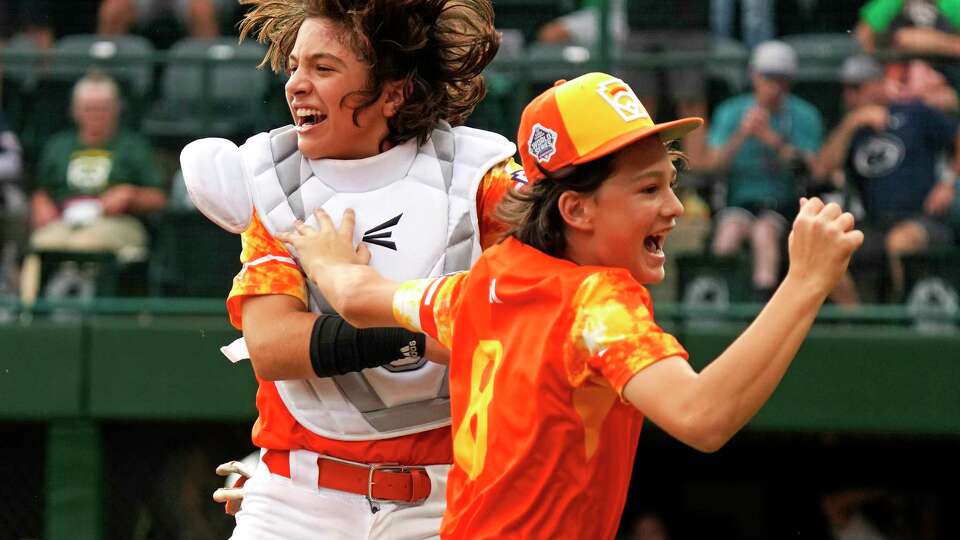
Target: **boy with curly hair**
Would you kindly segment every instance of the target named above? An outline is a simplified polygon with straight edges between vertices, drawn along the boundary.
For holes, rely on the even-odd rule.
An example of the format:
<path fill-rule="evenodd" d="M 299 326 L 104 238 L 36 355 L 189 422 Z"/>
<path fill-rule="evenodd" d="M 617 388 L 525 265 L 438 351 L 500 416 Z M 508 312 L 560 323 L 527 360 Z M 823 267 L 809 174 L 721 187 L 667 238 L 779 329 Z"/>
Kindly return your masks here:
<path fill-rule="evenodd" d="M 427 538 L 436 536 L 443 511 L 447 469 L 452 460 L 446 367 L 425 360 L 443 358 L 447 350 L 417 331 L 354 328 L 334 313 L 316 287 L 306 282 L 296 254 L 276 238 L 302 221 L 312 222 L 314 209 L 323 208 L 337 215 L 347 206 L 364 209 L 358 228 L 376 267 L 397 279 L 423 278 L 465 269 L 500 232 L 491 210 L 512 184 L 523 181 L 523 171 L 512 159 L 516 147 L 500 135 L 460 126 L 485 93 L 481 72 L 496 53 L 499 43 L 489 0 L 240 0 L 251 7 L 241 25 L 241 37 L 256 35 L 269 47 L 263 63 L 290 75 L 284 90 L 294 124 L 252 137 L 239 149 L 227 140 L 207 139 L 190 143 L 181 156 L 187 188 L 198 208 L 222 227 L 242 235 L 242 266 L 227 300 L 230 319 L 245 338 L 223 349 L 232 360 L 250 357 L 259 384 L 253 442 L 262 450 L 256 472 L 246 484 L 233 538 Z M 237 492 L 220 492 L 219 499 L 238 497 Z"/>

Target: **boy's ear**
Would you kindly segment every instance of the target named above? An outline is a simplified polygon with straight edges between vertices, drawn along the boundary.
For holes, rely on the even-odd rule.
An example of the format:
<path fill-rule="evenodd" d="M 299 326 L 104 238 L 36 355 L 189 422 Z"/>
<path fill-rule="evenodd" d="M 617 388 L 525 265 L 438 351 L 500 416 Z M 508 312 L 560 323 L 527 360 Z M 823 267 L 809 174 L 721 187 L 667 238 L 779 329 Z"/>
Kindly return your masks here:
<path fill-rule="evenodd" d="M 409 84 L 405 84 L 404 81 L 389 81 L 383 84 L 383 95 L 384 99 L 383 106 L 383 113 L 386 118 L 390 118 L 396 115 L 403 104 L 409 91 Z"/>
<path fill-rule="evenodd" d="M 573 229 L 583 232 L 591 231 L 593 228 L 593 220 L 595 209 L 593 198 L 591 194 L 584 193 L 580 193 L 573 191 L 566 191 L 560 195 L 557 205 L 561 216 L 567 226 Z"/>

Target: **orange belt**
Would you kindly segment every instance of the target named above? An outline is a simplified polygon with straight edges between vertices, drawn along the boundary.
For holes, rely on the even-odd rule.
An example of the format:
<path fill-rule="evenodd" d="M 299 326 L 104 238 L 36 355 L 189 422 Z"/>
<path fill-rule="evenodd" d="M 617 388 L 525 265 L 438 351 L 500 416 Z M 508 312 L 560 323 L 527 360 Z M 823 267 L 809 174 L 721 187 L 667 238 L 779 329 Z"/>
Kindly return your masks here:
<path fill-rule="evenodd" d="M 318 460 L 317 486 L 366 496 L 371 502 L 403 503 L 407 504 L 423 502 L 431 493 L 431 481 L 424 467 L 420 466 L 405 466 L 394 464 L 367 464 L 352 462 L 321 456 Z M 261 458 L 271 473 L 290 478 L 289 451 L 267 450 Z"/>

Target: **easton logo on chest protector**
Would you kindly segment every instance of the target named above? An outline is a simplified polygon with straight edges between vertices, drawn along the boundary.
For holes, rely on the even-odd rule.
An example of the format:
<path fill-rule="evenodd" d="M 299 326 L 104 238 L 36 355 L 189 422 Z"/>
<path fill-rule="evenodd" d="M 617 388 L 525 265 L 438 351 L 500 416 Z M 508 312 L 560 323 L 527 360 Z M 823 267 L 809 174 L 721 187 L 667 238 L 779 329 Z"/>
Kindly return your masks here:
<path fill-rule="evenodd" d="M 385 230 L 398 224 L 403 214 L 402 213 L 387 221 L 364 232 L 362 239 L 363 242 L 380 246 L 397 251 L 396 243 L 389 239 L 392 237 L 392 231 Z"/>

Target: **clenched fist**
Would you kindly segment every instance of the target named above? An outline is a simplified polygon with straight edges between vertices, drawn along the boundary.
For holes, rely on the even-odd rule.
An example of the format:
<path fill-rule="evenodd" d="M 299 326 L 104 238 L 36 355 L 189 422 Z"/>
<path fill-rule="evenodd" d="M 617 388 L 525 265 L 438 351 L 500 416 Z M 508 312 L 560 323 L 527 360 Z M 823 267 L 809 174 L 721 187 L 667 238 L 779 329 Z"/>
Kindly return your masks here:
<path fill-rule="evenodd" d="M 834 287 L 846 270 L 853 252 L 862 245 L 864 237 L 862 232 L 854 228 L 855 222 L 853 215 L 842 210 L 836 203 L 825 204 L 819 198 L 801 199 L 801 206 L 788 240 L 790 267 L 787 275 L 804 283 L 825 297 Z"/>

